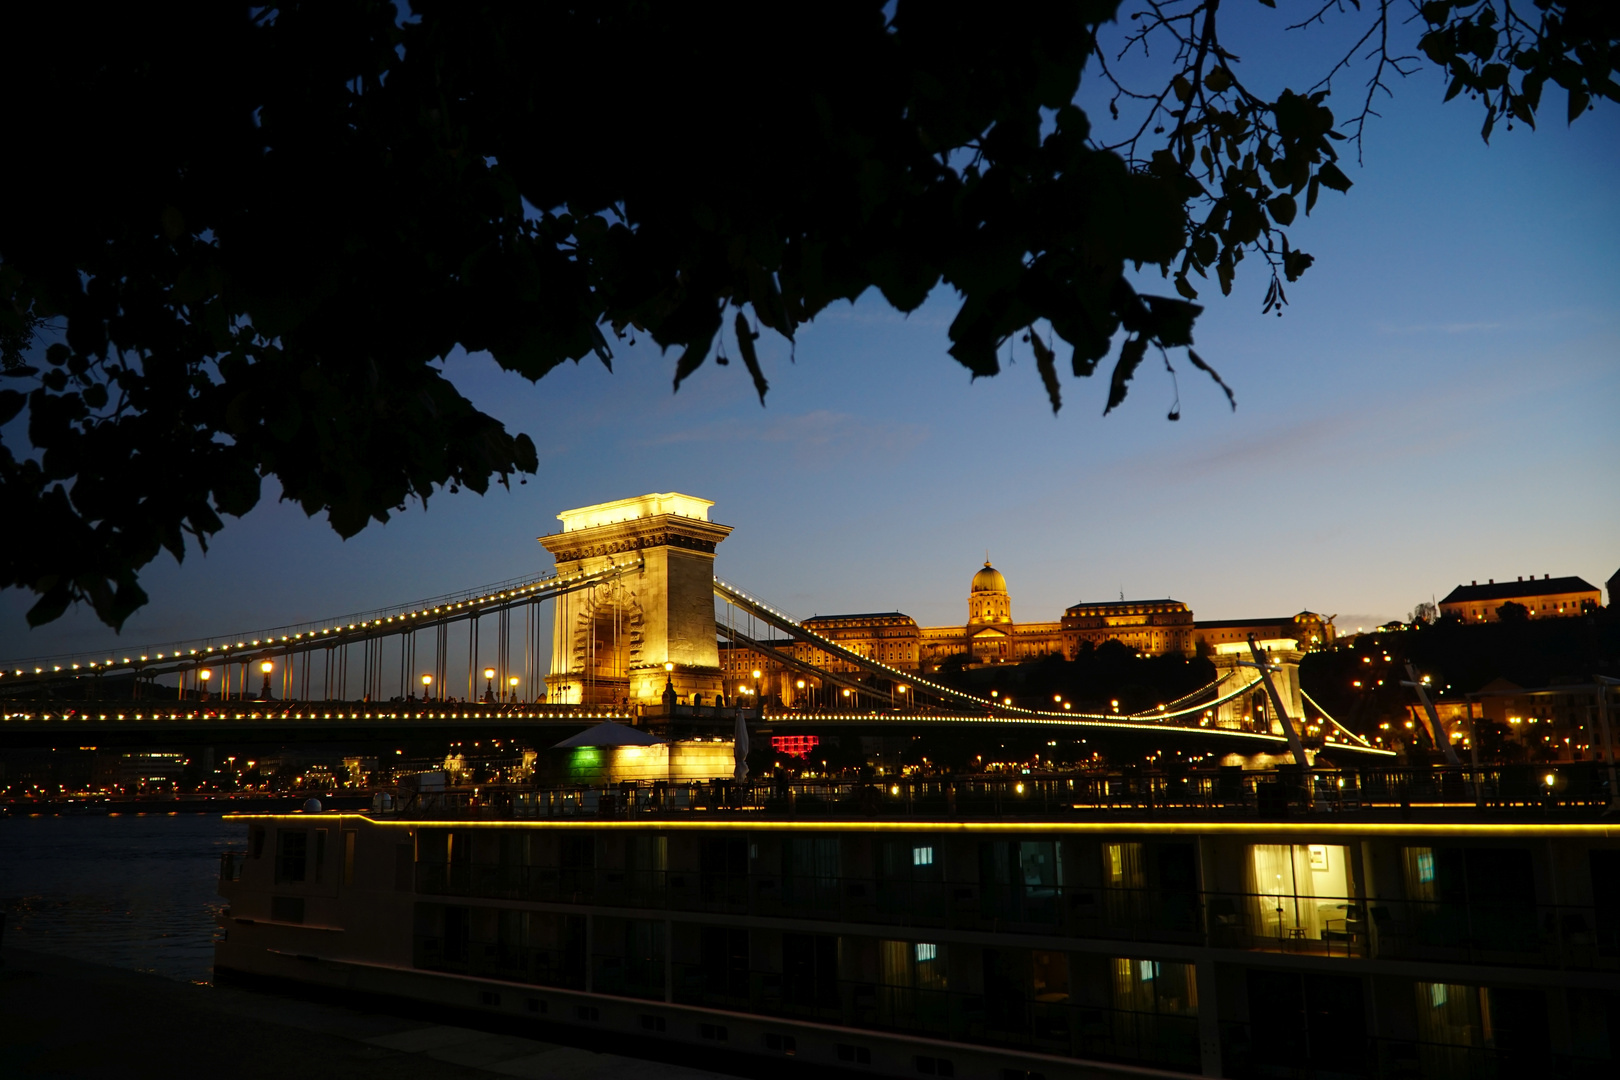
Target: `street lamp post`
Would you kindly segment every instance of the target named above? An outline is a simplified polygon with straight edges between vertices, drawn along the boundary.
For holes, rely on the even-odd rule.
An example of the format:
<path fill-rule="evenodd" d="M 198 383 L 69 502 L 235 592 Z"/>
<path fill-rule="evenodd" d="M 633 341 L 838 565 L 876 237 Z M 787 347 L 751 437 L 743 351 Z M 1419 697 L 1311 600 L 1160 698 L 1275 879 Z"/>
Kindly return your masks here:
<path fill-rule="evenodd" d="M 516 676 L 509 676 L 508 683 L 510 688 L 508 696 L 511 703 L 515 703 L 517 691 L 516 689 L 520 682 L 520 678 Z"/>
<path fill-rule="evenodd" d="M 758 669 L 753 669 L 752 674 L 754 682 L 752 693 L 755 705 L 763 713 L 763 708 L 760 702 L 760 681 L 762 677 L 762 672 Z"/>
<path fill-rule="evenodd" d="M 263 660 L 260 665 L 262 677 L 262 684 L 260 694 L 260 699 L 266 701 L 271 700 L 270 676 L 274 666 L 271 660 Z"/>
<path fill-rule="evenodd" d="M 493 667 L 484 669 L 484 675 L 486 679 L 486 693 L 484 697 L 485 702 L 493 703 L 494 699 L 493 685 L 492 681 L 496 674 Z"/>
<path fill-rule="evenodd" d="M 208 682 L 212 676 L 211 670 L 205 668 L 198 671 L 198 677 L 201 682 L 200 701 L 209 701 Z"/>
<path fill-rule="evenodd" d="M 424 674 L 420 677 L 423 688 L 423 702 L 425 703 L 429 700 L 433 678 L 432 674 Z"/>

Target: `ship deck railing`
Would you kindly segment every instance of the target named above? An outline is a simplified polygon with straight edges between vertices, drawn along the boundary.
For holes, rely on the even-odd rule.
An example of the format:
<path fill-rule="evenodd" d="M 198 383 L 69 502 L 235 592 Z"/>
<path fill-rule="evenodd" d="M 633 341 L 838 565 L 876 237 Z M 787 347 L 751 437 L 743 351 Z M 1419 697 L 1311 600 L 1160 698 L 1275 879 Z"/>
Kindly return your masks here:
<path fill-rule="evenodd" d="M 789 818 L 970 818 L 1059 817 L 1091 812 L 1165 815 L 1221 813 L 1245 816 L 1412 814 L 1481 812 L 1563 820 L 1595 819 L 1612 806 L 1608 767 L 1601 763 L 1577 762 L 1548 765 L 1499 765 L 1453 768 L 1372 768 L 1304 771 L 1195 770 L 1179 773 L 1128 770 L 818 778 L 767 777 L 743 780 L 673 781 L 641 780 L 575 785 L 546 785 L 535 782 L 471 785 L 433 790 L 403 790 L 391 802 L 392 812 L 426 818 L 489 817 L 528 819 L 718 814 Z"/>

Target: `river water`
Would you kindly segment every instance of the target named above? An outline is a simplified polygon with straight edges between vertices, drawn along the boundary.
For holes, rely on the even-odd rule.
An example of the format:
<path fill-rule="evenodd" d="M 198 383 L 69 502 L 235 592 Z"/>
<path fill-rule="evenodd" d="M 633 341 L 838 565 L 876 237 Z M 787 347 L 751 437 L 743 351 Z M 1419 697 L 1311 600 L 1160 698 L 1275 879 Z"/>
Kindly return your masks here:
<path fill-rule="evenodd" d="M 3 944 L 198 982 L 210 982 L 217 914 L 225 905 L 216 892 L 220 852 L 245 846 L 245 825 L 224 823 L 218 814 L 122 814 L 115 815 L 25 816 L 0 817 L 0 909 L 7 913 Z"/>

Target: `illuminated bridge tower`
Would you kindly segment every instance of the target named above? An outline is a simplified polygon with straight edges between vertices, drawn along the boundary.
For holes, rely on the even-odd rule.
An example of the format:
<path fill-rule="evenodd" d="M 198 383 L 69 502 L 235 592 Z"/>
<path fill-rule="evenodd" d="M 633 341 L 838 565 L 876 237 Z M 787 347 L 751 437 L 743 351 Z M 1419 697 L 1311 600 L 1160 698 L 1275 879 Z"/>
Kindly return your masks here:
<path fill-rule="evenodd" d="M 711 696 L 722 688 L 714 614 L 713 569 L 715 548 L 732 530 L 707 519 L 713 502 L 677 493 L 657 493 L 561 512 L 562 531 L 538 539 L 555 558 L 558 574 L 590 573 L 639 560 L 642 565 L 602 584 L 557 598 L 552 659 L 546 682 L 548 700 L 554 703 L 658 705 L 666 686 L 666 662 L 675 665 L 671 677 L 676 692 L 688 701 L 694 692 Z"/>
<path fill-rule="evenodd" d="M 1255 670 L 1247 643 L 1218 643 L 1211 658 L 1218 676 L 1232 676 L 1235 681 L 1222 684 L 1224 688 L 1248 685 L 1247 691 L 1231 698 L 1217 707 L 1213 727 L 1252 730 L 1255 724 L 1277 735 L 1283 734 L 1283 727 Z M 1285 708 L 1296 725 L 1301 723 L 1305 711 L 1299 675 L 1299 667 L 1303 654 L 1292 637 L 1257 641 L 1258 645 L 1274 668 L 1271 672 L 1273 684 Z"/>

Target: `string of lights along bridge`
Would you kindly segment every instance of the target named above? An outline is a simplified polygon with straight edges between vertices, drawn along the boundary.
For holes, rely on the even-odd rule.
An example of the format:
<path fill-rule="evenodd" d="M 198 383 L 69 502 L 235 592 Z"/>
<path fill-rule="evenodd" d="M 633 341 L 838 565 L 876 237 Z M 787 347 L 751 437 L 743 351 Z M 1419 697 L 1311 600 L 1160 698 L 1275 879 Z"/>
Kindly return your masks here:
<path fill-rule="evenodd" d="M 770 714 L 774 730 L 799 720 L 820 725 L 891 723 L 1034 725 L 1044 728 L 1150 730 L 1254 747 L 1287 745 L 1298 754 L 1302 739 L 1357 754 L 1385 755 L 1335 722 L 1299 688 L 1297 640 L 1250 641 L 1216 651 L 1213 682 L 1144 713 L 1082 712 L 1058 698 L 1049 707 L 978 695 L 932 678 L 915 655 L 910 665 L 840 644 L 827 616 L 803 621 L 714 574 L 716 548 L 733 530 L 709 519 L 712 502 L 679 493 L 657 493 L 561 512 L 561 529 L 538 539 L 555 560 L 555 572 L 335 619 L 260 632 L 178 642 L 119 656 L 62 656 L 5 665 L 0 680 L 7 723 L 64 719 L 289 721 L 476 718 L 495 705 L 508 720 L 631 720 L 673 706 L 739 705 Z M 1010 623 L 1004 583 L 988 562 L 975 581 L 971 621 Z M 744 655 L 758 658 L 750 681 L 728 684 L 728 672 Z M 97 702 L 53 711 L 38 700 L 43 690 L 57 701 Z M 549 665 L 543 659 L 546 604 L 551 612 Z M 807 707 L 819 691 L 842 711 Z M 465 667 L 451 634 L 465 630 Z M 116 693 L 128 702 L 117 711 L 102 704 Z M 774 692 L 760 682 L 765 670 L 778 682 Z"/>

